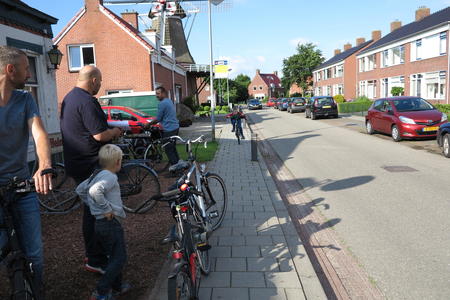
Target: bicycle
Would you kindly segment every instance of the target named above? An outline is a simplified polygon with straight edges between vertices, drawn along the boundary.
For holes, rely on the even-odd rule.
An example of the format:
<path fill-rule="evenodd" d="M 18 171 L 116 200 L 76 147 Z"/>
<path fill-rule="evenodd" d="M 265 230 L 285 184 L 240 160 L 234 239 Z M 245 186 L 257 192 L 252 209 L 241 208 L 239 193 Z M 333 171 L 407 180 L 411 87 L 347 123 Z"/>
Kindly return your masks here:
<path fill-rule="evenodd" d="M 27 180 L 20 180 L 16 177 L 5 185 L 0 186 L 0 205 L 3 212 L 3 224 L 0 224 L 0 227 L 6 231 L 7 240 L 6 244 L 0 250 L 0 263 L 5 264 L 7 269 L 8 276 L 10 280 L 11 288 L 11 300 L 42 300 L 41 293 L 35 283 L 33 267 L 32 263 L 28 261 L 21 249 L 13 221 L 13 214 L 11 210 L 12 203 L 17 200 L 18 196 L 35 191 L 33 179 Z M 55 175 L 53 169 L 46 169 L 41 172 L 42 175 L 51 173 Z"/>
<path fill-rule="evenodd" d="M 160 194 L 160 184 L 156 173 L 150 168 L 144 164 L 138 161 L 125 161 L 122 165 L 121 169 L 117 175 L 120 187 L 124 210 L 130 213 L 136 213 L 136 208 L 140 206 L 143 199 L 150 199 L 152 195 Z M 75 180 L 66 174 L 64 164 L 59 163 L 54 165 L 57 174 L 59 174 L 60 179 L 55 179 L 53 190 L 47 195 L 39 195 L 39 204 L 50 214 L 66 214 L 81 207 L 81 201 L 75 192 L 76 186 Z M 144 213 L 151 209 L 157 203 L 153 201 L 148 201 L 146 206 L 139 212 Z"/>
<path fill-rule="evenodd" d="M 161 241 L 161 244 L 167 244 L 172 243 L 172 257 L 174 261 L 173 267 L 168 276 L 168 300 L 193 299 L 198 299 L 199 287 L 200 287 L 201 271 L 205 274 L 209 274 L 209 260 L 208 262 L 207 271 L 205 272 L 202 259 L 203 253 L 207 253 L 211 247 L 207 244 L 207 236 L 203 226 L 199 225 L 200 219 L 197 213 L 198 209 L 197 201 L 194 196 L 201 196 L 202 193 L 195 190 L 192 185 L 184 184 L 179 188 L 153 197 L 153 200 L 159 201 L 168 202 L 173 216 L 176 221 L 168 236 Z"/>
<path fill-rule="evenodd" d="M 205 148 L 208 147 L 203 135 L 194 140 L 184 140 L 178 136 L 173 136 L 169 138 L 172 141 L 177 140 L 185 144 L 188 156 L 187 160 L 188 164 L 179 168 L 182 170 L 188 170 L 176 181 L 180 184 L 185 183 L 193 184 L 196 191 L 202 194 L 196 195 L 201 216 L 209 227 L 208 232 L 216 230 L 222 222 L 227 208 L 227 192 L 224 180 L 217 174 L 209 172 L 206 172 L 206 164 L 199 164 L 196 159 L 196 153 L 199 145 L 203 143 Z M 192 148 L 192 144 L 197 144 L 195 155 Z M 177 172 L 178 170 L 173 171 Z"/>

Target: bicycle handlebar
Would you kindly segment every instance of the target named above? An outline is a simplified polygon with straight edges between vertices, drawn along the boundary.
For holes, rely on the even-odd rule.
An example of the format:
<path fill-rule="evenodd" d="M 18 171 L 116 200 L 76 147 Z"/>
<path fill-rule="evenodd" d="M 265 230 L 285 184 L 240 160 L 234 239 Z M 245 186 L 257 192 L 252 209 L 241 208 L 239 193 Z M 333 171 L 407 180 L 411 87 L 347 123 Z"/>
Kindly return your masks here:
<path fill-rule="evenodd" d="M 169 139 L 178 140 L 183 143 L 185 144 L 192 143 L 202 143 L 204 140 L 204 135 L 202 135 L 200 136 L 194 140 L 187 139 L 187 140 L 182 139 L 180 136 L 171 136 L 167 138 Z"/>

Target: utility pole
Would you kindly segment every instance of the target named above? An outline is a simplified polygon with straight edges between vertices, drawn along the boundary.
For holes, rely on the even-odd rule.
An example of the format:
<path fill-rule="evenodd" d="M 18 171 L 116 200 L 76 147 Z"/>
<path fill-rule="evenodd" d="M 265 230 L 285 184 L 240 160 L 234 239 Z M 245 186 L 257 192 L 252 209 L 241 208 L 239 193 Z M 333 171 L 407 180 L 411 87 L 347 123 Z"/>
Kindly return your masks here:
<path fill-rule="evenodd" d="M 209 24 L 209 28 L 210 50 L 210 83 L 211 111 L 211 117 L 212 137 L 212 141 L 215 141 L 215 111 L 216 101 L 214 95 L 214 88 L 213 84 L 214 80 L 213 63 L 213 58 L 212 37 L 212 28 L 211 7 L 211 1 L 213 0 L 208 0 L 208 4 Z"/>

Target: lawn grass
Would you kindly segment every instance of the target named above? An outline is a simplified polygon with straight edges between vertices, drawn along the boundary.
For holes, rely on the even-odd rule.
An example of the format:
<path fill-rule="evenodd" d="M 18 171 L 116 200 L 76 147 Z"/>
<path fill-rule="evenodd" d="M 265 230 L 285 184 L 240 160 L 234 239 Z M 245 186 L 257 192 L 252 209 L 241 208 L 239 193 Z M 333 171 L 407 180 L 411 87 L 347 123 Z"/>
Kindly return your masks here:
<path fill-rule="evenodd" d="M 219 146 L 218 142 L 213 142 L 211 141 L 207 143 L 207 147 L 205 150 L 204 145 L 205 144 L 198 144 L 197 153 L 195 152 L 197 145 L 192 145 L 193 152 L 198 162 L 205 162 L 210 161 L 213 159 L 216 152 Z M 177 150 L 181 160 L 187 160 L 188 155 L 186 151 L 186 145 L 182 144 L 177 144 Z"/>

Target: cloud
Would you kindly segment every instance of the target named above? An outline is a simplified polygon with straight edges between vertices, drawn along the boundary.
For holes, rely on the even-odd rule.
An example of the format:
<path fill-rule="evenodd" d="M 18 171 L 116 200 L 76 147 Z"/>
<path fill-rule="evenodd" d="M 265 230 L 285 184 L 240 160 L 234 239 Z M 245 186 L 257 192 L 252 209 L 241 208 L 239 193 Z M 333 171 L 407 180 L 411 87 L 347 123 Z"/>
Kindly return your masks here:
<path fill-rule="evenodd" d="M 266 62 L 266 58 L 263 56 L 257 56 L 256 58 L 259 62 L 263 63 Z"/>

